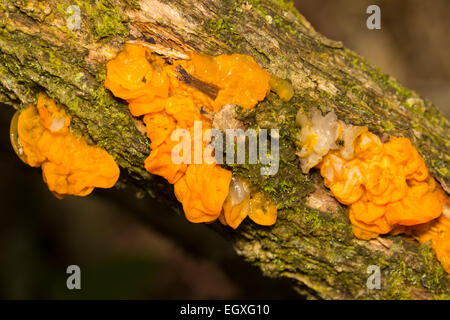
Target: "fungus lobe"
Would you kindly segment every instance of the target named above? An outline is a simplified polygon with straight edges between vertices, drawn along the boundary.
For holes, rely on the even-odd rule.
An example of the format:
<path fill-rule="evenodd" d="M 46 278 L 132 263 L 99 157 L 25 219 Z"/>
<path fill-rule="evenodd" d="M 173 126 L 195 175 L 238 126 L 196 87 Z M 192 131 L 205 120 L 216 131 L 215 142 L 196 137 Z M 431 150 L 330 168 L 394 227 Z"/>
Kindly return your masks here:
<path fill-rule="evenodd" d="M 222 216 L 222 209 L 225 209 L 229 225 L 236 228 L 246 216 L 228 200 L 228 196 L 232 174 L 215 163 L 203 164 L 193 164 L 193 154 L 183 154 L 181 163 L 172 161 L 177 143 L 172 140 L 172 134 L 177 129 L 184 129 L 189 135 L 192 145 L 196 144 L 194 133 L 195 122 L 202 122 L 202 133 L 211 127 L 211 120 L 207 115 L 219 111 L 222 106 L 232 104 L 251 109 L 268 94 L 270 75 L 258 65 L 252 57 L 240 54 L 209 56 L 190 52 L 187 60 L 174 60 L 169 63 L 143 46 L 132 44 L 127 44 L 124 51 L 107 63 L 107 76 L 104 84 L 114 95 L 127 101 L 132 115 L 136 117 L 143 116 L 147 134 L 151 142 L 151 153 L 145 161 L 145 169 L 151 173 L 162 176 L 174 186 L 176 197 L 182 204 L 187 219 L 192 222 L 211 222 Z M 268 223 L 264 217 L 269 212 L 254 209 L 249 215 L 257 222 Z M 209 145 L 210 139 L 201 138 L 200 144 L 204 151 Z M 271 206 L 269 213 L 271 220 L 276 214 L 276 206 Z M 231 211 L 241 218 L 229 216 Z"/>
<path fill-rule="evenodd" d="M 55 196 L 62 198 L 69 195 L 87 196 L 95 187 L 108 188 L 113 186 L 119 177 L 120 171 L 113 158 L 103 149 L 97 146 L 91 146 L 81 137 L 77 137 L 69 131 L 70 117 L 65 113 L 64 108 L 42 93 L 38 97 L 37 106 L 30 106 L 13 119 L 13 124 L 16 120 L 18 125 L 12 124 L 12 128 L 17 126 L 17 141 L 20 146 L 19 157 L 27 164 L 34 167 L 41 167 L 44 180 Z"/>

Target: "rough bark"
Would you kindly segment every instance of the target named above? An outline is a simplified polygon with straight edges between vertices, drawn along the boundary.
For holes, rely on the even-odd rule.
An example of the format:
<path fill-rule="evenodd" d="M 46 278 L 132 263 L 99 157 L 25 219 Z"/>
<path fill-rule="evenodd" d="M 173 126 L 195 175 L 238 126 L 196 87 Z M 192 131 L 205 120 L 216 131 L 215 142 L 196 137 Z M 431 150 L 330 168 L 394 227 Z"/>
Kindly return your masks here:
<path fill-rule="evenodd" d="M 0 101 L 20 109 L 34 101 L 37 93 L 43 91 L 66 106 L 73 119 L 72 131 L 109 150 L 121 167 L 121 184 L 138 186 L 179 214 L 181 209 L 173 195 L 172 186 L 145 171 L 143 163 L 150 150 L 148 139 L 138 130 L 139 122 L 133 119 L 125 104 L 115 99 L 103 86 L 105 62 L 121 49 L 127 39 L 145 37 L 154 39 L 157 43 L 179 50 L 194 50 L 212 55 L 234 52 L 250 54 L 270 73 L 290 80 L 295 90 L 295 97 L 287 104 L 271 94 L 251 112 L 240 112 L 240 118 L 252 127 L 280 129 L 280 170 L 276 176 L 262 177 L 257 166 L 231 166 L 234 174 L 243 176 L 278 204 L 279 218 L 275 226 L 268 228 L 245 222 L 235 231 L 213 226 L 226 235 L 240 254 L 270 277 L 290 279 L 298 292 L 311 298 L 449 298 L 450 278 L 437 261 L 429 244 L 421 245 L 403 236 L 386 236 L 370 241 L 356 240 L 352 234 L 345 208 L 332 199 L 323 186 L 319 176 L 301 174 L 295 154 L 295 114 L 300 106 L 319 106 L 323 111 L 334 110 L 340 119 L 356 125 L 367 125 L 373 133 L 409 137 L 424 157 L 433 175 L 447 191 L 450 179 L 449 164 L 449 122 L 434 105 L 403 86 L 342 45 L 319 35 L 288 1 L 282 0 L 122 0 L 9 1 L 5 0 L 0 5 Z M 371 264 L 381 267 L 381 290 L 369 290 L 366 285 L 367 269 Z M 76 4 L 81 10 L 81 30 L 69 30 L 67 20 L 72 18 L 66 8 Z"/>

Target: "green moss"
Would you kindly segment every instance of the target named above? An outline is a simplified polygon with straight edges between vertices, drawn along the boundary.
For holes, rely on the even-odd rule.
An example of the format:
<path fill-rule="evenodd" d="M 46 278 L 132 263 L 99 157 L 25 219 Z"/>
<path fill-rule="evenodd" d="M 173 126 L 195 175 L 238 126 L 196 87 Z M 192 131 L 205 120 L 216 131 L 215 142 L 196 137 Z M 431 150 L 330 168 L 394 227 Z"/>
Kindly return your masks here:
<path fill-rule="evenodd" d="M 241 24 L 242 19 L 247 19 L 247 12 L 243 12 L 242 5 L 251 5 L 251 10 L 265 20 L 260 23 L 264 24 L 268 21 L 275 24 L 277 27 L 282 28 L 293 35 L 297 34 L 294 27 L 272 8 L 266 7 L 262 5 L 260 0 L 226 0 L 223 2 L 225 5 L 223 11 L 218 14 L 218 18 L 209 20 L 207 25 L 208 27 L 208 33 L 212 35 L 233 49 L 240 49 L 245 40 L 236 29 L 235 25 Z M 288 8 L 299 17 L 301 16 L 292 5 L 289 1 L 280 1 L 279 4 L 283 7 L 277 12 L 283 12 L 283 8 Z M 263 51 L 256 53 L 264 55 Z"/>
<path fill-rule="evenodd" d="M 235 31 L 233 25 L 230 21 L 228 17 L 221 17 L 217 19 L 212 19 L 208 21 L 209 32 L 215 37 L 228 45 L 232 48 L 239 48 L 241 44 L 242 40 L 241 36 Z"/>
<path fill-rule="evenodd" d="M 449 172 L 448 167 L 441 167 L 436 170 L 441 174 L 441 175 L 446 177 L 450 177 L 450 170 Z"/>
<path fill-rule="evenodd" d="M 247 110 L 241 108 L 237 108 L 237 117 L 251 128 L 257 130 L 260 128 L 273 129 L 279 129 L 279 168 L 278 173 L 272 176 L 262 176 L 260 173 L 261 165 L 235 165 L 229 166 L 235 174 L 247 179 L 256 188 L 262 191 L 273 199 L 277 204 L 279 208 L 291 208 L 302 205 L 307 195 L 315 189 L 308 177 L 302 173 L 298 164 L 296 155 L 295 140 L 292 136 L 295 132 L 293 127 L 297 110 L 297 106 L 291 102 L 283 102 L 274 94 L 269 94 L 266 100 L 258 105 L 255 109 Z"/>
<path fill-rule="evenodd" d="M 386 286 L 384 295 L 386 299 L 406 300 L 411 299 L 411 293 L 406 281 L 411 270 L 407 267 L 405 262 L 402 259 L 399 264 L 390 267 L 390 272 L 388 273 L 388 277 L 385 283 Z"/>
<path fill-rule="evenodd" d="M 261 4 L 259 0 L 252 0 L 248 2 L 252 5 L 252 9 L 256 11 L 261 17 L 266 18 L 267 13 L 268 14 L 267 10 L 263 7 L 262 8 Z"/>
<path fill-rule="evenodd" d="M 105 38 L 118 35 L 120 36 L 124 36 L 129 32 L 122 22 L 122 19 L 118 10 L 114 7 L 107 6 L 105 1 L 97 1 L 97 7 L 96 13 L 93 17 L 96 22 L 94 26 L 93 35 L 97 39 Z"/>
<path fill-rule="evenodd" d="M 122 168 L 138 179 L 146 178 L 150 181 L 154 180 L 143 167 L 143 163 L 150 150 L 148 140 L 138 132 L 126 105 L 119 104 L 104 87 L 102 82 L 96 82 L 96 77 L 100 78 L 104 75 L 104 71 L 92 76 L 80 65 L 85 60 L 73 53 L 77 49 L 73 47 L 71 53 L 65 53 L 63 48 L 55 48 L 50 43 L 20 32 L 21 31 L 8 32 L 4 29 L 0 29 L 0 35 L 8 41 L 9 46 L 2 49 L 1 55 L 4 68 L 0 68 L 2 72 L 25 85 L 23 92 L 19 91 L 22 85 L 16 85 L 16 94 L 19 94 L 22 101 L 34 102 L 38 92 L 44 92 L 66 107 L 73 120 L 71 128 L 72 132 L 83 135 L 87 140 L 105 148 L 115 159 Z M 74 56 L 79 60 L 73 61 Z M 36 81 L 30 83 L 29 79 Z M 20 61 L 28 61 L 24 64 Z M 29 99 L 26 95 L 30 95 Z"/>
<path fill-rule="evenodd" d="M 275 0 L 275 2 L 279 5 L 282 10 L 292 13 L 298 20 L 301 24 L 305 24 L 307 23 L 303 16 L 302 16 L 296 8 L 294 2 L 290 0 Z"/>
<path fill-rule="evenodd" d="M 88 24 L 92 32 L 93 37 L 97 40 L 101 39 L 110 38 L 116 36 L 126 36 L 129 30 L 125 27 L 121 12 L 118 6 L 113 4 L 107 0 L 97 0 L 94 2 L 90 0 L 75 0 L 75 3 L 87 14 Z"/>
<path fill-rule="evenodd" d="M 395 126 L 391 121 L 387 120 L 382 122 L 382 126 L 385 131 L 388 132 L 392 131 L 395 127 Z"/>
<path fill-rule="evenodd" d="M 254 11 L 265 20 L 269 22 L 270 24 L 275 23 L 276 26 L 282 28 L 287 31 L 292 35 L 296 35 L 297 33 L 290 23 L 285 20 L 284 18 L 277 14 L 273 7 L 267 8 L 263 6 L 259 0 L 251 0 L 246 2 L 251 4 Z M 301 19 L 303 19 L 293 5 L 292 1 L 277 1 L 281 7 L 281 11 L 286 10 L 291 12 Z"/>
<path fill-rule="evenodd" d="M 35 0 L 13 0 L 15 1 L 10 1 L 15 8 L 16 8 L 22 13 L 26 15 L 30 18 L 41 23 L 45 21 L 46 15 L 45 8 L 46 10 L 47 5 L 45 1 Z M 3 7 L 6 12 L 6 0 L 3 0 Z M 11 4 L 9 6 L 11 9 Z"/>
<path fill-rule="evenodd" d="M 383 73 L 380 69 L 373 66 L 360 58 L 353 53 L 348 51 L 353 57 L 352 64 L 361 70 L 366 72 L 374 82 L 381 85 L 386 89 L 402 97 L 401 101 L 406 99 L 413 95 L 411 91 L 407 89 L 403 86 L 397 81 L 393 78 Z"/>
<path fill-rule="evenodd" d="M 428 242 L 420 246 L 420 250 L 419 251 L 423 259 L 427 276 L 426 279 L 427 283 L 425 283 L 426 286 L 433 290 L 433 292 L 438 293 L 442 288 L 441 284 L 444 279 L 446 274 L 441 264 L 438 262 L 433 249 L 429 240 Z"/>

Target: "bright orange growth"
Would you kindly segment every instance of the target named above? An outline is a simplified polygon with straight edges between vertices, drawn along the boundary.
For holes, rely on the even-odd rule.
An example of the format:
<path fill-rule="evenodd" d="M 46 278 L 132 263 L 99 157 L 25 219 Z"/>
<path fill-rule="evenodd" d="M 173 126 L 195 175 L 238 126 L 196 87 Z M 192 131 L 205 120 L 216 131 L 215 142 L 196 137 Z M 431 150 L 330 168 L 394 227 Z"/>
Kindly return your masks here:
<path fill-rule="evenodd" d="M 234 178 L 230 186 L 230 191 L 225 201 L 223 208 L 223 213 L 220 220 L 224 225 L 228 225 L 235 229 L 236 229 L 247 216 L 259 225 L 269 226 L 275 224 L 277 217 L 277 208 L 271 201 L 267 199 L 259 192 L 251 192 L 247 183 L 243 180 L 238 180 Z"/>
<path fill-rule="evenodd" d="M 198 54 L 193 54 L 190 61 L 186 62 L 181 62 L 181 65 L 191 74 L 197 77 L 202 81 L 213 84 L 220 88 L 217 98 L 211 103 L 214 111 L 218 111 L 223 105 L 230 104 L 235 104 L 248 109 L 253 108 L 259 101 L 263 100 L 270 90 L 269 81 L 271 76 L 257 64 L 252 57 L 240 54 L 225 55 L 221 55 L 214 57 Z"/>
<path fill-rule="evenodd" d="M 430 228 L 424 232 L 419 233 L 418 241 L 422 244 L 430 240 L 432 241 L 432 246 L 435 251 L 436 256 L 441 263 L 445 270 L 450 274 L 450 219 L 442 215 L 440 218 L 432 222 Z"/>
<path fill-rule="evenodd" d="M 358 238 L 367 239 L 375 238 L 380 234 L 385 234 L 394 229 L 398 231 L 402 226 L 411 226 L 428 222 L 438 217 L 442 211 L 442 204 L 433 178 L 429 176 L 429 172 L 423 159 L 407 138 L 400 138 L 392 137 L 389 142 L 383 144 L 376 135 L 366 131 L 355 140 L 355 150 L 353 158 L 348 160 L 344 159 L 338 151 L 333 151 L 326 155 L 320 165 L 321 174 L 324 178 L 324 183 L 341 203 L 350 205 L 349 217 L 353 225 L 353 231 Z"/>
<path fill-rule="evenodd" d="M 274 225 L 277 219 L 277 208 L 271 201 L 267 199 L 259 192 L 257 192 L 247 197 L 241 202 L 233 205 L 231 198 L 226 198 L 223 208 L 223 219 L 220 221 L 225 225 L 229 225 L 235 230 L 247 216 L 256 223 L 260 225 L 269 226 Z"/>
<path fill-rule="evenodd" d="M 186 218 L 190 221 L 195 223 L 202 222 L 211 222 L 215 220 L 219 217 L 224 201 L 228 194 L 228 190 L 232 175 L 231 172 L 216 165 L 198 164 L 189 165 L 189 166 L 184 176 L 175 183 L 174 188 L 177 199 L 182 203 Z"/>
<path fill-rule="evenodd" d="M 248 197 L 242 201 L 238 203 L 234 204 L 230 197 L 227 197 L 224 204 L 223 209 L 223 219 L 221 219 L 222 224 L 228 225 L 234 229 L 236 229 L 241 223 L 248 215 L 248 210 L 244 210 L 248 205 L 250 198 Z"/>
<path fill-rule="evenodd" d="M 39 94 L 37 107 L 31 106 L 20 113 L 17 126 L 19 141 L 23 151 L 23 160 L 31 166 L 36 167 L 41 166 L 44 179 L 51 191 L 58 197 L 69 195 L 87 196 L 95 187 L 108 188 L 113 186 L 119 177 L 120 171 L 113 158 L 102 148 L 95 146 L 89 146 L 83 138 L 75 136 L 69 132 L 70 119 L 62 107 L 43 94 Z"/>
<path fill-rule="evenodd" d="M 135 116 L 144 115 L 148 136 L 151 140 L 152 153 L 146 161 L 145 166 L 148 171 L 154 174 L 161 175 L 171 183 L 175 183 L 183 174 L 186 169 L 186 165 L 178 165 L 170 161 L 170 151 L 175 144 L 169 142 L 171 132 L 177 128 L 188 129 L 192 128 L 194 121 L 203 121 L 203 129 L 208 128 L 210 121 L 199 113 L 201 106 L 208 110 L 218 110 L 222 105 L 233 103 L 246 108 L 253 108 L 257 102 L 263 99 L 269 90 L 269 75 L 251 57 L 236 54 L 213 57 L 193 53 L 189 61 L 175 61 L 171 64 L 167 64 L 164 59 L 153 54 L 143 46 L 128 44 L 123 52 L 107 63 L 107 77 L 105 81 L 105 86 L 112 91 L 114 95 L 127 101 L 131 112 Z M 217 97 L 213 101 L 209 96 L 179 80 L 180 75 L 176 69 L 180 66 L 197 79 L 219 87 Z"/>
<path fill-rule="evenodd" d="M 262 194 L 259 192 L 253 195 L 244 208 L 248 213 L 249 218 L 258 224 L 268 226 L 275 224 L 277 217 L 277 209 L 274 204 L 270 201 L 264 198 Z"/>
<path fill-rule="evenodd" d="M 235 104 L 245 108 L 253 108 L 259 101 L 263 100 L 270 89 L 269 83 L 270 77 L 250 56 L 236 54 L 213 57 L 192 53 L 189 60 L 175 60 L 170 64 L 143 46 L 127 44 L 124 51 L 107 63 L 107 76 L 104 84 L 114 95 L 127 101 L 133 116 L 143 116 L 147 134 L 151 142 L 152 152 L 145 161 L 145 169 L 151 173 L 162 176 L 170 183 L 175 185 L 175 194 L 182 204 L 187 219 L 192 222 L 211 222 L 218 218 L 228 194 L 232 173 L 214 164 L 195 164 L 177 163 L 173 161 L 172 154 L 179 143 L 172 141 L 171 136 L 175 129 L 187 129 L 191 134 L 192 144 L 194 144 L 194 121 L 201 121 L 203 132 L 211 127 L 211 120 L 200 112 L 201 108 L 210 112 L 216 112 L 225 104 Z M 255 220 L 267 223 L 265 216 L 255 211 Z M 200 141 L 200 146 L 206 147 L 208 142 Z M 189 160 L 189 155 L 180 155 L 185 159 Z M 269 215 L 274 216 L 272 207 Z M 191 154 L 191 163 L 195 155 Z"/>
<path fill-rule="evenodd" d="M 192 104 L 199 110 L 201 105 L 206 109 L 217 111 L 225 104 L 237 104 L 244 108 L 252 108 L 260 101 L 264 99 L 270 89 L 269 83 L 270 75 L 258 65 L 252 57 L 240 54 L 222 55 L 214 57 L 193 53 L 190 60 L 176 60 L 171 65 L 165 63 L 164 59 L 153 54 L 143 46 L 128 44 L 123 52 L 107 63 L 107 77 L 105 81 L 105 86 L 112 91 L 114 95 L 128 101 L 131 113 L 136 117 L 147 113 L 164 111 L 169 97 L 175 97 L 172 104 L 179 105 Z M 204 82 L 216 86 L 220 89 L 215 100 L 202 92 L 179 81 L 180 74 L 176 70 L 179 65 L 191 75 Z M 181 101 L 182 98 L 188 98 Z"/>
<path fill-rule="evenodd" d="M 290 82 L 279 77 L 275 76 L 271 76 L 269 83 L 270 85 L 270 89 L 276 93 L 282 100 L 286 101 L 290 101 L 294 94 L 294 91 L 292 86 Z"/>

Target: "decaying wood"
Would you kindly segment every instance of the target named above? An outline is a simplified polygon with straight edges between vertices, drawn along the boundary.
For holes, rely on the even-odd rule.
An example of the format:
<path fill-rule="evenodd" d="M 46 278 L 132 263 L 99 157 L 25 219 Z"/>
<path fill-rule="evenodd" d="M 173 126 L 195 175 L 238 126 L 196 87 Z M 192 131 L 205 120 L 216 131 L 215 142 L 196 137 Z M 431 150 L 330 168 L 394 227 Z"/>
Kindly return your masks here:
<path fill-rule="evenodd" d="M 367 125 L 371 131 L 381 135 L 405 136 L 411 139 L 425 159 L 434 177 L 438 179 L 445 190 L 449 191 L 449 123 L 432 104 L 384 74 L 339 42 L 332 41 L 315 32 L 308 22 L 286 0 L 140 0 L 112 0 L 14 1 L 6 0 L 0 6 L 0 101 L 19 109 L 34 101 L 37 93 L 43 91 L 66 106 L 73 119 L 73 131 L 108 150 L 122 168 L 121 183 L 138 186 L 176 212 L 181 210 L 170 186 L 163 179 L 150 175 L 142 166 L 150 150 L 148 139 L 141 133 L 124 103 L 115 99 L 104 87 L 105 62 L 113 57 L 127 41 L 145 41 L 155 51 L 174 58 L 193 50 L 212 55 L 235 52 L 249 54 L 270 73 L 291 81 L 296 94 L 290 102 L 282 102 L 272 93 L 252 111 L 237 113 L 245 126 L 280 129 L 280 170 L 276 176 L 264 177 L 249 166 L 231 166 L 234 174 L 244 176 L 256 187 L 275 200 L 279 209 L 279 219 L 274 227 L 267 228 L 244 222 L 236 232 L 216 226 L 232 241 L 239 254 L 270 277 L 290 279 L 298 292 L 311 298 L 449 298 L 450 279 L 437 261 L 429 244 L 422 246 L 403 236 L 388 236 L 369 241 L 356 240 L 351 232 L 345 209 L 330 196 L 317 173 L 307 176 L 302 174 L 295 153 L 295 114 L 300 107 L 318 106 L 323 111 L 334 110 L 340 119 L 356 125 Z M 381 267 L 381 290 L 367 289 L 367 269 L 371 264 Z M 79 28 L 67 27 L 74 17 L 70 6 L 77 6 L 81 12 Z"/>

